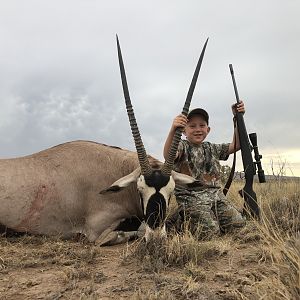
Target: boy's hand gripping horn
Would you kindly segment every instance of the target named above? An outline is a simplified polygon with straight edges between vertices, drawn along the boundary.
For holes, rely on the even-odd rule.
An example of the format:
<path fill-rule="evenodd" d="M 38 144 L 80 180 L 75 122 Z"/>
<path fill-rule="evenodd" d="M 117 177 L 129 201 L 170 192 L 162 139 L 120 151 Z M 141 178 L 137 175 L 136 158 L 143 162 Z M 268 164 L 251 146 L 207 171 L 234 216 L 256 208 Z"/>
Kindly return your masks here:
<path fill-rule="evenodd" d="M 139 161 L 141 168 L 141 173 L 144 175 L 150 175 L 152 171 L 140 134 L 135 117 L 133 109 L 130 98 L 122 55 L 119 41 L 118 36 L 116 36 L 117 40 L 118 56 L 123 90 L 126 106 L 127 112 L 129 119 L 130 125 L 134 140 L 138 156 Z M 170 176 L 173 166 L 176 155 L 177 149 L 181 136 L 183 129 L 181 128 L 177 128 L 172 142 L 168 156 L 161 170 L 164 175 Z M 197 80 L 208 41 L 208 38 L 204 45 L 196 67 L 189 90 L 186 99 L 183 109 L 182 114 L 187 115 L 189 110 L 190 105 L 193 94 Z"/>
<path fill-rule="evenodd" d="M 183 128 L 178 127 L 175 132 L 170 149 L 168 155 L 168 156 L 161 170 L 164 175 L 166 175 L 170 176 L 176 156 L 178 145 L 182 134 Z M 189 89 L 184 106 L 182 112 L 183 115 L 187 116 L 195 87 L 198 77 L 203 59 L 206 47 L 208 42 L 208 37 L 204 45 L 197 64 Z"/>

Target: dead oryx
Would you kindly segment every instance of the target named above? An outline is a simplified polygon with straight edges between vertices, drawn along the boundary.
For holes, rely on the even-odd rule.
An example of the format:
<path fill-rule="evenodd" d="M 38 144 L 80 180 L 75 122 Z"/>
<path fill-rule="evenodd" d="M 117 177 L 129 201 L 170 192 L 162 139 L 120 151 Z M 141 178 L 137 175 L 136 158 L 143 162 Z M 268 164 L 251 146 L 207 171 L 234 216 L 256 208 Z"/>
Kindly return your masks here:
<path fill-rule="evenodd" d="M 119 233 L 121 229 L 125 229 L 127 225 L 137 225 L 126 221 L 133 217 L 137 220 L 146 220 L 146 239 L 154 228 L 164 228 L 164 221 L 169 200 L 176 182 L 191 183 L 195 180 L 188 176 L 171 171 L 181 133 L 179 130 L 175 136 L 168 159 L 163 164 L 152 158 L 147 157 L 138 129 L 130 101 L 120 47 L 118 42 L 118 52 L 124 92 L 129 119 L 138 155 L 134 152 L 89 141 L 75 141 L 62 144 L 28 156 L 16 158 L 0 160 L 0 230 L 10 229 L 17 232 L 25 232 L 33 234 L 52 235 L 59 235 L 63 238 L 69 238 L 78 233 L 84 234 L 89 241 L 101 244 L 106 242 L 115 243 L 121 242 L 129 238 Z M 182 113 L 187 114 L 206 46 L 206 41 L 199 60 Z"/>
<path fill-rule="evenodd" d="M 105 194 L 111 192 L 117 192 L 133 183 L 137 183 L 137 187 L 140 197 L 140 203 L 146 227 L 145 237 L 146 241 L 149 240 L 152 231 L 157 228 L 161 228 L 161 232 L 164 236 L 166 232 L 164 221 L 166 217 L 166 212 L 176 183 L 185 185 L 194 183 L 195 179 L 189 176 L 173 171 L 172 169 L 177 150 L 178 144 L 182 133 L 182 129 L 178 128 L 174 137 L 170 151 L 165 163 L 158 168 L 151 167 L 139 131 L 136 121 L 129 93 L 125 71 L 120 45 L 117 37 L 118 56 L 124 96 L 129 120 L 138 156 L 140 167 L 128 175 L 116 181 L 107 189 L 100 193 Z M 183 109 L 182 113 L 187 115 L 202 62 L 208 40 L 207 40 L 200 55 Z"/>

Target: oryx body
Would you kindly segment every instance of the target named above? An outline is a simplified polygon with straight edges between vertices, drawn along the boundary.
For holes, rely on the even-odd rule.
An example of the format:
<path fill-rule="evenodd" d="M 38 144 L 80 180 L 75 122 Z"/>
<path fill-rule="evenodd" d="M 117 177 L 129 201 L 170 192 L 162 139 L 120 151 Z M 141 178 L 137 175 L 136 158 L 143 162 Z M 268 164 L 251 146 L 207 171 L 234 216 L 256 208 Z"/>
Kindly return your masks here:
<path fill-rule="evenodd" d="M 15 230 L 48 235 L 59 234 L 67 238 L 78 232 L 85 234 L 90 241 L 101 241 L 125 219 L 134 216 L 146 221 L 146 240 L 150 237 L 152 230 L 160 227 L 164 233 L 164 225 L 168 203 L 175 187 L 175 182 L 182 184 L 195 183 L 195 178 L 172 171 L 178 145 L 181 136 L 182 128 L 177 128 L 169 153 L 164 164 L 152 163 L 146 153 L 135 118 L 129 94 L 125 72 L 119 41 L 117 39 L 119 63 L 127 113 L 137 153 L 119 149 L 91 142 L 81 141 L 66 143 L 27 157 L 4 160 L 0 160 L 0 223 L 6 227 Z M 207 40 L 200 55 L 183 109 L 183 113 L 187 115 L 193 93 L 207 43 Z"/>
<path fill-rule="evenodd" d="M 62 144 L 29 156 L 18 158 L 0 160 L 0 224 L 16 231 L 50 235 L 58 234 L 67 238 L 78 232 L 84 233 L 90 241 L 94 241 L 104 233 L 115 229 L 123 219 L 133 216 L 142 218 L 143 214 L 138 194 L 134 185 L 117 193 L 102 196 L 99 192 L 121 177 L 129 174 L 139 165 L 136 153 L 126 150 L 86 141 L 76 141 Z"/>
<path fill-rule="evenodd" d="M 170 191 L 165 189 L 169 187 L 168 182 L 164 182 L 162 189 L 157 191 L 152 187 L 146 193 L 142 203 L 137 190 L 137 184 L 144 186 L 140 174 L 139 161 L 135 152 L 88 141 L 75 141 L 62 144 L 29 156 L 18 158 L 0 160 L 0 225 L 18 232 L 26 232 L 35 234 L 54 235 L 59 235 L 64 238 L 69 238 L 78 233 L 82 233 L 92 242 L 97 240 L 100 244 L 125 219 L 135 217 L 142 221 L 147 212 L 149 199 L 158 192 L 167 193 L 167 197 L 171 196 L 174 185 L 173 180 L 168 179 L 171 183 Z M 161 163 L 156 159 L 148 157 L 151 166 L 154 170 L 159 168 Z M 113 193 L 100 194 L 99 191 L 111 185 L 115 181 L 111 188 Z M 178 178 L 190 181 L 188 177 L 172 172 L 176 181 Z M 153 207 L 149 214 L 151 219 L 153 209 L 158 211 L 161 207 Z"/>

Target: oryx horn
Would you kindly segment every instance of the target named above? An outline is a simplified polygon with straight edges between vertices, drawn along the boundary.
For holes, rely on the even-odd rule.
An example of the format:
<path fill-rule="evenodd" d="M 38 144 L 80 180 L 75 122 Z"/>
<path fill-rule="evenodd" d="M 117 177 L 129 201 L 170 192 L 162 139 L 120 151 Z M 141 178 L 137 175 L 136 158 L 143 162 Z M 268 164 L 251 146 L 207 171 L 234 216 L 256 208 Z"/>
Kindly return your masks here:
<path fill-rule="evenodd" d="M 164 175 L 170 176 L 173 166 L 176 155 L 177 150 L 181 137 L 183 129 L 181 128 L 177 128 L 174 135 L 171 146 L 169 151 L 168 156 L 161 170 Z M 203 59 L 206 47 L 208 42 L 208 37 L 204 45 L 197 64 L 189 89 L 184 106 L 182 112 L 185 116 L 187 116 L 192 98 L 195 87 L 198 77 Z"/>
<path fill-rule="evenodd" d="M 131 129 L 135 144 L 141 169 L 141 173 L 144 175 L 150 175 L 152 171 L 142 140 L 140 134 L 135 117 L 133 109 L 130 98 L 127 82 L 125 70 L 119 41 L 118 36 L 116 36 L 117 42 L 118 55 L 120 71 L 121 75 L 122 84 L 126 107 Z"/>

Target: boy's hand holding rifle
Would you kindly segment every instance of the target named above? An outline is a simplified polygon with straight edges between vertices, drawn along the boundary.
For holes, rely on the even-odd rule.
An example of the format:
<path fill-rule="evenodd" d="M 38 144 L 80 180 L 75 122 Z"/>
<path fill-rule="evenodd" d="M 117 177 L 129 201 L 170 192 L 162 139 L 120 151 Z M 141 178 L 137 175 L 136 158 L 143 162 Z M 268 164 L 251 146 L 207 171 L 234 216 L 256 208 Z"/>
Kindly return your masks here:
<path fill-rule="evenodd" d="M 238 130 L 238 135 L 242 158 L 244 171 L 245 175 L 245 185 L 239 193 L 243 197 L 245 201 L 244 210 L 244 214 L 249 214 L 258 219 L 260 218 L 260 209 L 258 205 L 257 200 L 256 194 L 253 189 L 254 176 L 256 173 L 256 167 L 258 171 L 259 182 L 265 182 L 264 172 L 262 168 L 260 160 L 262 156 L 259 154 L 258 150 L 256 133 L 252 133 L 248 136 L 243 116 L 243 112 L 241 108 L 243 106 L 239 98 L 238 92 L 235 80 L 233 68 L 231 64 L 229 66 L 232 78 L 237 104 L 232 108 L 234 113 L 236 110 L 235 118 Z M 253 162 L 252 154 L 252 150 L 254 150 L 256 162 Z M 251 140 L 252 146 L 250 143 Z"/>

